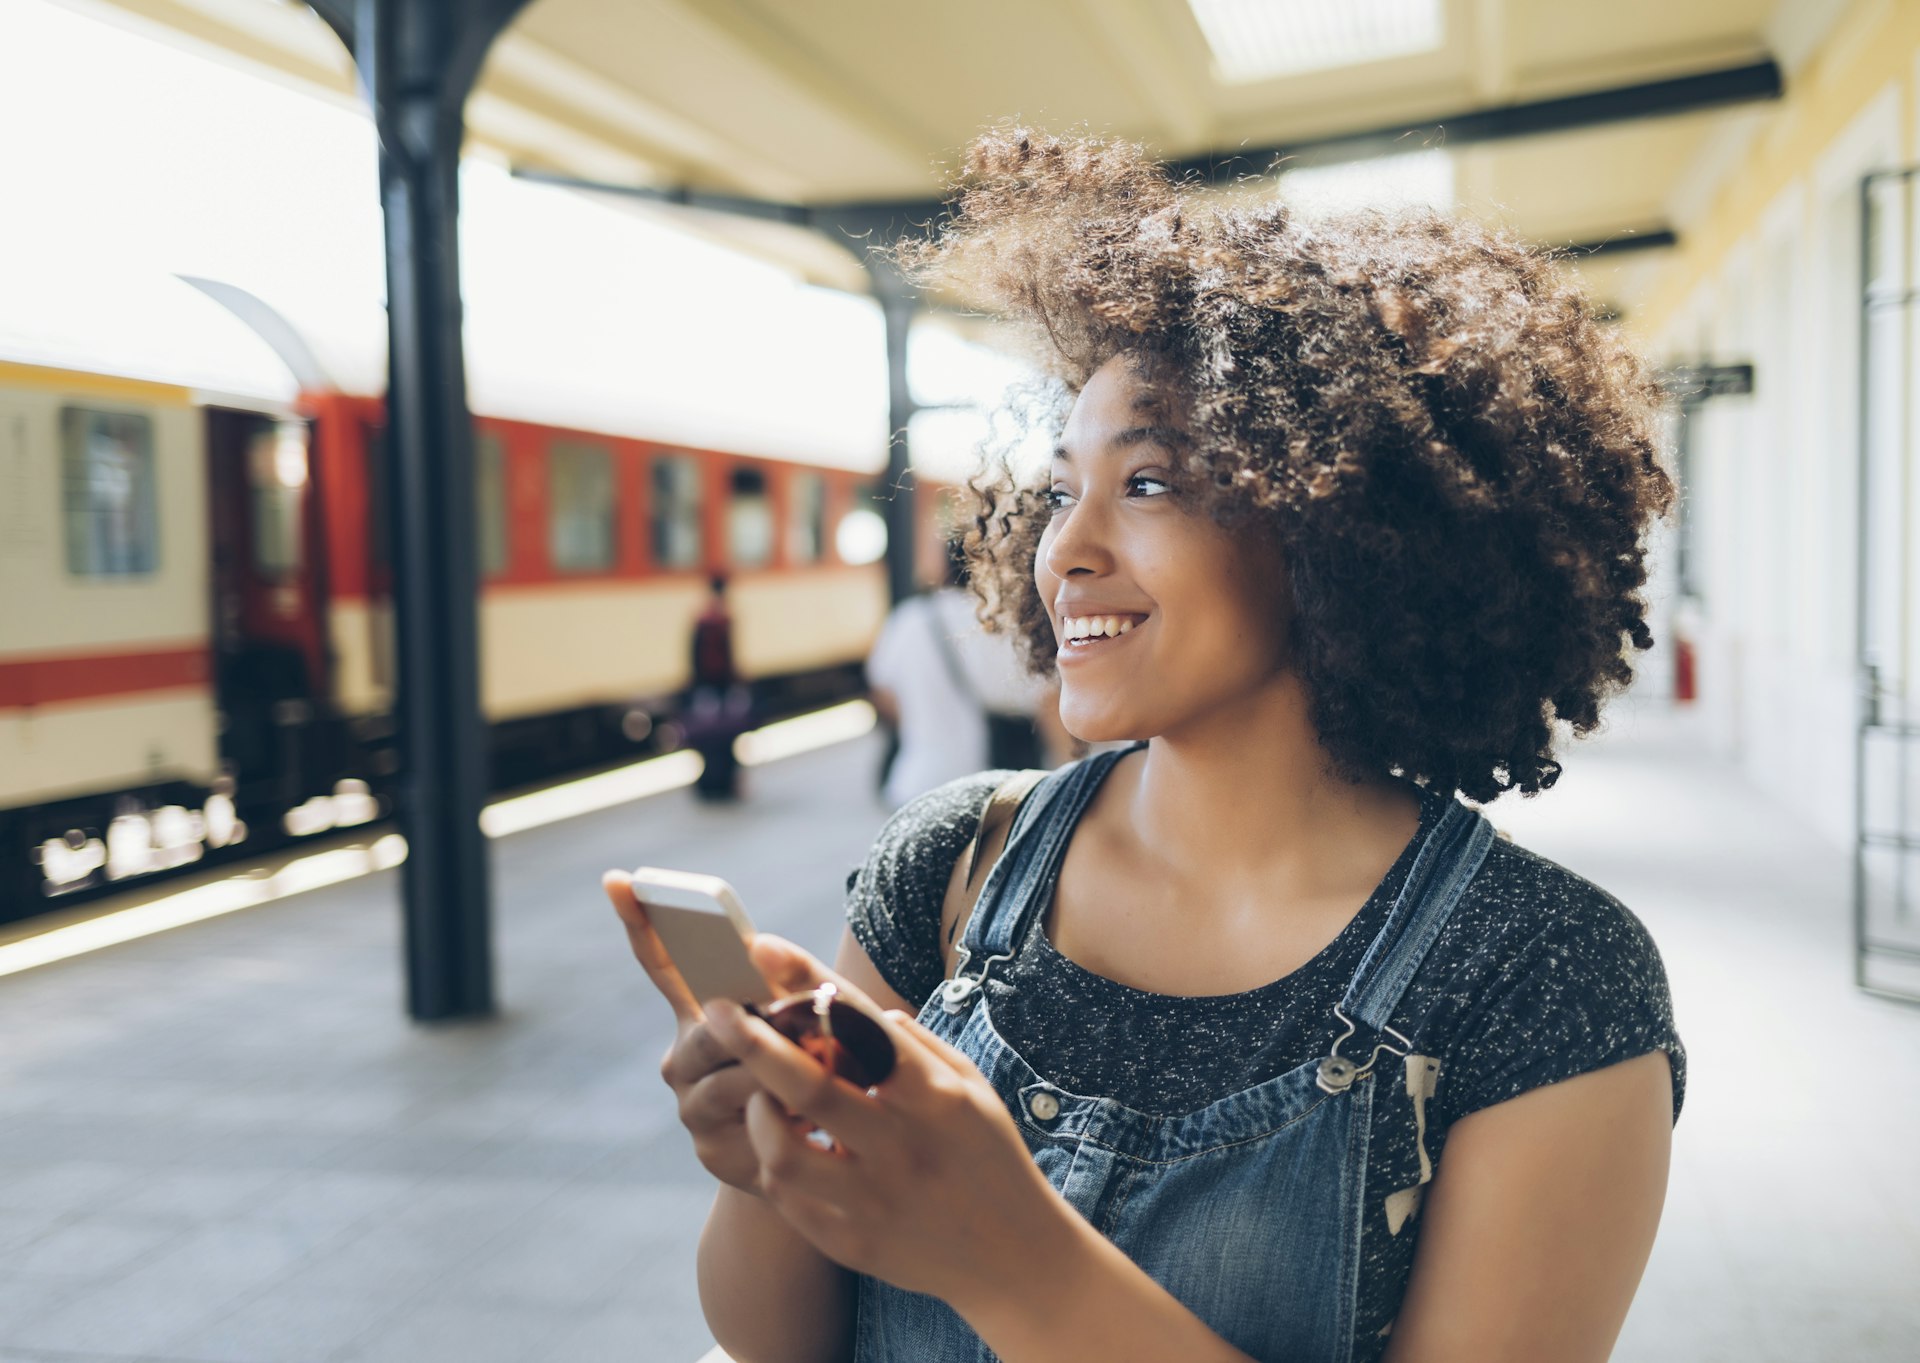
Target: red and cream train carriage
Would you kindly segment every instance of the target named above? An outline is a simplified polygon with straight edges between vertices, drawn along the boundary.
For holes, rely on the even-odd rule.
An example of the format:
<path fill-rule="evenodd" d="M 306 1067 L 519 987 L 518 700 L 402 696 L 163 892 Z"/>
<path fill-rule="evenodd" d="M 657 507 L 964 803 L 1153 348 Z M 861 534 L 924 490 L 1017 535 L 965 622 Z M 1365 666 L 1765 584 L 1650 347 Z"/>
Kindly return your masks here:
<path fill-rule="evenodd" d="M 242 840 L 309 832 L 371 816 L 393 767 L 381 485 L 383 406 L 377 398 L 262 380 L 258 337 L 233 335 L 243 382 L 152 382 L 165 363 L 122 362 L 114 374 L 69 354 L 56 363 L 10 363 L 0 335 L 0 921 L 38 912 L 52 895 L 143 874 Z M 490 411 L 476 418 L 483 706 L 493 734 L 497 786 L 634 753 L 686 684 L 690 628 L 712 571 L 730 575 L 739 661 L 766 713 L 804 708 L 856 690 L 859 664 L 887 606 L 882 566 L 840 552 L 845 528 L 867 523 L 878 474 L 545 424 Z M 208 300 L 180 285 L 179 303 L 206 330 Z"/>

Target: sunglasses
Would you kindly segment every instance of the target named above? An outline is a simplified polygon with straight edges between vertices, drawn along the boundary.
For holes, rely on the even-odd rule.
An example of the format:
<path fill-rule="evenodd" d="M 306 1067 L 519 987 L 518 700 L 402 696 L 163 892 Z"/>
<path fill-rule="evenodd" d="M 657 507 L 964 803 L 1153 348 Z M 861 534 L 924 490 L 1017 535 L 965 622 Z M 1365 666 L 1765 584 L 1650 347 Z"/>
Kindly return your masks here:
<path fill-rule="evenodd" d="M 893 1070 L 896 1056 L 893 1044 L 880 1023 L 843 998 L 834 984 L 826 981 L 812 990 L 791 995 L 766 1005 L 747 1004 L 747 1008 L 834 1073 L 863 1089 L 880 1084 Z"/>

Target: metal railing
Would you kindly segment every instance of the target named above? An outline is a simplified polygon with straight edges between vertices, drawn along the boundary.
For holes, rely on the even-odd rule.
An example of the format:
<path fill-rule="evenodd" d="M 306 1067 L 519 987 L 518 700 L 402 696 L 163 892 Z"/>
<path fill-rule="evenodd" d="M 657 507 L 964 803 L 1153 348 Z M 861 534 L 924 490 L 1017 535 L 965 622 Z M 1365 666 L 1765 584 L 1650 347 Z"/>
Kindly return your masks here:
<path fill-rule="evenodd" d="M 1859 253 L 1860 269 L 1856 651 L 1859 681 L 1855 760 L 1855 842 L 1853 864 L 1853 930 L 1856 985 L 1866 993 L 1907 1003 L 1920 1003 L 1920 918 L 1914 900 L 1920 881 L 1920 801 L 1913 798 L 1920 730 L 1915 682 L 1917 606 L 1909 509 L 1915 496 L 1913 407 L 1909 381 L 1920 352 L 1920 278 L 1915 269 L 1915 202 L 1920 166 L 1866 175 L 1860 185 Z"/>

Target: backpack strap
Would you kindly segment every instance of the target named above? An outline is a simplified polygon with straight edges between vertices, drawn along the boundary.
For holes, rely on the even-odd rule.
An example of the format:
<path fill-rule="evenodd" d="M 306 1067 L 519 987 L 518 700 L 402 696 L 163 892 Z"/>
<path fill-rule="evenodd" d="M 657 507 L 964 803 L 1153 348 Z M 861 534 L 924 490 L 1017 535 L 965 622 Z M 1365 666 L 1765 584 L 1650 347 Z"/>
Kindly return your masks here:
<path fill-rule="evenodd" d="M 995 789 L 980 815 L 973 838 L 956 859 L 942 908 L 942 937 L 943 955 L 949 951 L 974 909 L 984 885 L 985 875 L 1005 848 L 1014 818 L 1027 796 L 1050 773 L 1042 768 L 1013 773 Z"/>

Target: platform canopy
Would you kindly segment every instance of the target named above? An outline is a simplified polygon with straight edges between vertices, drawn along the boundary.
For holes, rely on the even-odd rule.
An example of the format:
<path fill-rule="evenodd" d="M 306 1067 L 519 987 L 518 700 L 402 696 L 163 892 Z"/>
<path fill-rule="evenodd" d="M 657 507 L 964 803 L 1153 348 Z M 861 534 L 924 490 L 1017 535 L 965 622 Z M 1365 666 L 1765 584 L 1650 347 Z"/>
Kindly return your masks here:
<path fill-rule="evenodd" d="M 471 149 L 528 172 L 812 206 L 935 203 L 955 156 L 981 126 L 1013 114 L 1050 129 L 1086 128 L 1145 141 L 1159 153 L 1225 179 L 1265 170 L 1281 151 L 1293 169 L 1279 191 L 1309 202 L 1421 200 L 1499 219 L 1538 243 L 1604 248 L 1579 264 L 1602 299 L 1627 314 L 1656 287 L 1670 247 L 1706 209 L 1737 152 L 1765 128 L 1780 92 L 1844 6 L 1835 0 L 1001 0 L 942 5 L 878 0 L 534 0 L 492 51 L 467 114 Z M 352 97 L 352 64 L 332 33 L 304 6 L 280 0 L 96 0 L 134 19 L 268 66 L 289 79 Z M 864 291 L 869 281 L 852 257 L 811 231 L 705 213 L 703 229 L 821 282 Z"/>

